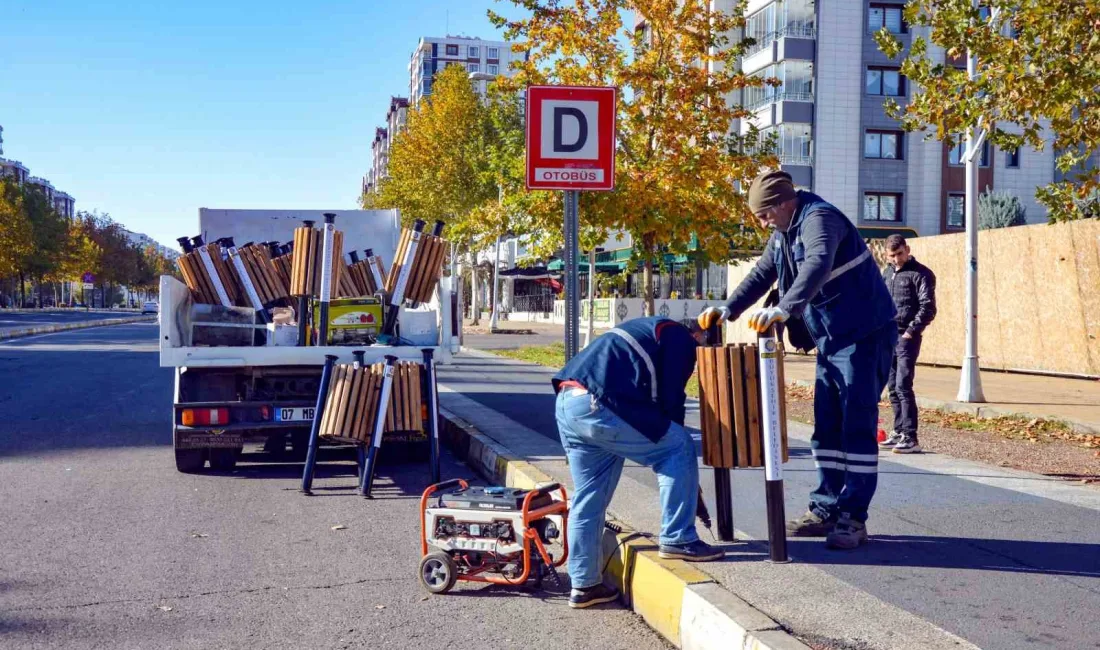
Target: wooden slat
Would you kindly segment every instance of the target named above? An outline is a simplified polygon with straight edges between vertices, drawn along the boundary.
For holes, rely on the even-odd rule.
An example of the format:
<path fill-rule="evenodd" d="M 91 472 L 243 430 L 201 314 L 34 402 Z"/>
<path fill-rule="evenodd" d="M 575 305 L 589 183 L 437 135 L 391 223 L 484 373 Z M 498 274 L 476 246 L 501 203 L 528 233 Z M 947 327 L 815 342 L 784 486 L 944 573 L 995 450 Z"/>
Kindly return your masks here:
<path fill-rule="evenodd" d="M 309 295 L 305 288 L 305 281 L 306 277 L 305 268 L 305 263 L 308 257 L 308 244 L 306 232 L 307 228 L 302 227 L 294 229 L 294 243 L 293 248 L 290 254 L 291 258 L 291 295 L 296 296 Z"/>
<path fill-rule="evenodd" d="M 320 435 L 325 436 L 330 435 L 332 419 L 337 408 L 336 400 L 339 393 L 339 387 L 340 381 L 343 371 L 343 365 L 335 365 L 333 368 L 328 393 L 326 397 L 325 406 L 319 431 Z"/>
<path fill-rule="evenodd" d="M 373 432 L 374 419 L 377 412 L 380 385 L 377 364 L 374 364 L 368 367 L 369 377 L 369 386 L 367 394 L 368 400 L 365 421 L 361 424 L 360 430 L 363 440 L 368 443 Z"/>
<path fill-rule="evenodd" d="M 731 390 L 733 386 L 730 375 L 729 358 L 724 347 L 714 349 L 717 381 L 716 385 L 718 402 L 720 453 L 715 466 L 730 468 L 735 467 L 735 437 L 733 411 L 733 406 L 731 398 Z"/>
<path fill-rule="evenodd" d="M 251 280 L 259 298 L 262 304 L 266 305 L 272 303 L 274 298 L 272 289 L 259 260 L 257 258 L 257 251 L 251 246 L 245 248 L 241 253 L 242 261 Z"/>
<path fill-rule="evenodd" d="M 393 293 L 408 246 L 412 230 L 405 228 L 402 231 L 395 257 L 392 263 L 390 271 L 387 275 L 386 280 L 385 292 L 389 294 Z"/>
<path fill-rule="evenodd" d="M 369 440 L 370 425 L 369 416 L 371 409 L 371 404 L 373 384 L 373 374 L 369 365 L 362 368 L 362 378 L 359 389 L 359 394 L 356 418 L 354 423 L 353 436 L 358 441 L 365 442 Z"/>
<path fill-rule="evenodd" d="M 713 349 L 709 347 L 699 347 L 697 351 L 698 373 L 701 396 L 701 425 L 703 433 L 703 443 L 704 463 L 711 467 L 719 457 L 717 433 L 715 425 L 716 419 L 712 417 L 712 403 L 715 398 L 714 369 L 714 362 Z"/>
<path fill-rule="evenodd" d="M 430 235 L 424 235 L 422 242 L 424 246 L 424 250 L 422 255 L 418 255 L 419 258 L 417 262 L 419 268 L 419 272 L 415 289 L 413 296 L 413 300 L 417 302 L 427 302 L 428 298 L 425 295 L 431 285 L 432 277 L 432 262 L 436 258 L 440 246 L 439 239 Z"/>
<path fill-rule="evenodd" d="M 758 370 L 758 354 L 757 345 L 749 344 L 744 347 L 744 366 L 746 381 L 747 427 L 749 431 L 749 455 L 751 467 L 759 467 L 763 465 L 762 455 L 763 445 L 760 418 L 760 396 Z"/>
<path fill-rule="evenodd" d="M 206 269 L 199 254 L 196 252 L 188 254 L 189 261 L 198 286 L 202 294 L 204 304 L 220 304 Z"/>
<path fill-rule="evenodd" d="M 304 287 L 306 294 L 312 296 L 316 296 L 316 287 L 317 283 L 316 272 L 316 266 L 318 258 L 318 232 L 314 229 L 309 230 L 307 239 L 305 266 L 306 277 Z"/>
<path fill-rule="evenodd" d="M 724 351 L 729 361 L 731 380 L 731 400 L 733 408 L 733 426 L 735 433 L 735 457 L 736 467 L 742 467 L 747 466 L 749 457 L 748 444 L 747 411 L 744 386 L 745 384 L 742 345 L 730 345 Z"/>
<path fill-rule="evenodd" d="M 448 242 L 440 238 L 436 238 L 436 243 L 435 252 L 429 264 L 429 276 L 428 281 L 423 290 L 423 297 L 421 302 L 429 302 L 438 283 L 442 270 L 443 263 L 449 246 Z"/>
<path fill-rule="evenodd" d="M 361 368 L 357 369 L 353 367 L 349 371 L 352 376 L 347 399 L 347 409 L 341 429 L 340 434 L 343 438 L 354 441 L 356 438 L 356 427 L 358 415 L 361 408 L 360 395 L 360 391 L 363 380 L 363 372 Z"/>
<path fill-rule="evenodd" d="M 412 430 L 419 432 L 424 431 L 422 396 L 422 365 L 415 363 L 410 364 L 412 401 L 413 407 Z"/>

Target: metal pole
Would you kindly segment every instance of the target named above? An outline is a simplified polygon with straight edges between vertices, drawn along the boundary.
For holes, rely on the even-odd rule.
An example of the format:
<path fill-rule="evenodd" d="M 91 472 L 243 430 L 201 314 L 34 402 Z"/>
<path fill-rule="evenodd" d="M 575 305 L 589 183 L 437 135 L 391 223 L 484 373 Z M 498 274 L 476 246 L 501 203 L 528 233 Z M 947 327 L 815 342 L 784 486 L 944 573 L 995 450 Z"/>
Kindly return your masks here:
<path fill-rule="evenodd" d="M 594 302 L 596 294 L 595 288 L 596 284 L 595 279 L 596 251 L 593 249 L 588 252 L 588 301 L 587 326 L 584 347 L 587 347 L 592 341 L 594 334 Z"/>
<path fill-rule="evenodd" d="M 770 558 L 771 562 L 782 563 L 790 561 L 787 551 L 784 500 L 784 487 L 782 473 L 782 437 L 783 424 L 780 420 L 780 410 L 781 388 L 779 384 L 778 364 L 780 363 L 777 331 L 774 325 L 758 337 L 759 372 L 762 425 L 764 441 L 766 502 Z"/>
<path fill-rule="evenodd" d="M 578 203 L 579 195 L 576 190 L 565 190 L 563 195 L 564 203 L 564 238 L 565 248 L 564 252 L 566 272 L 565 277 L 565 290 L 566 294 L 565 307 L 565 360 L 569 361 L 577 354 L 579 334 L 578 319 L 579 306 L 578 271 Z"/>
<path fill-rule="evenodd" d="M 323 412 L 325 407 L 333 366 L 337 359 L 336 355 L 325 355 L 325 360 L 322 372 L 319 390 L 312 421 L 309 444 L 302 477 L 301 490 L 305 495 L 312 495 L 311 488 L 315 470 L 316 456 L 319 444 L 319 434 Z"/>
<path fill-rule="evenodd" d="M 980 150 L 983 137 L 979 136 L 975 127 L 970 127 L 966 134 L 966 144 L 965 179 L 966 183 L 965 204 L 966 260 L 965 353 L 957 398 L 960 402 L 985 402 L 981 381 L 978 351 L 978 282 L 977 278 L 978 260 L 978 220 L 977 210 L 978 188 L 978 167 L 980 163 Z M 967 66 L 968 77 L 973 80 L 977 74 L 978 61 L 972 50 L 968 53 Z M 980 0 L 972 0 L 972 6 L 977 10 Z"/>
<path fill-rule="evenodd" d="M 394 366 L 397 360 L 397 356 L 387 355 L 379 401 L 375 419 L 371 444 L 368 450 L 364 469 L 362 475 L 360 490 L 361 495 L 367 498 L 371 497 L 374 475 L 379 451 L 382 441 L 393 382 Z"/>
<path fill-rule="evenodd" d="M 427 411 L 430 459 L 432 483 L 438 483 L 440 479 L 440 455 L 438 426 L 439 416 L 436 370 L 433 360 L 433 348 L 422 348 L 424 374 L 424 382 L 426 389 L 421 392 L 427 396 Z"/>
<path fill-rule="evenodd" d="M 498 236 L 496 243 L 495 259 L 492 277 L 493 286 L 492 287 L 492 309 L 490 321 L 490 333 L 497 331 L 497 325 L 499 309 L 499 300 L 498 275 L 500 262 L 501 242 L 502 236 Z"/>
<path fill-rule="evenodd" d="M 329 305 L 332 293 L 332 273 L 334 238 L 334 220 L 336 215 L 332 213 L 324 213 L 323 238 L 323 249 L 321 264 L 322 272 L 320 286 L 320 323 L 315 324 L 318 330 L 318 345 L 324 347 L 327 343 Z"/>
<path fill-rule="evenodd" d="M 716 506 L 717 534 L 720 541 L 729 542 L 735 541 L 732 506 L 732 489 L 730 468 L 713 467 Z M 720 345 L 721 337 L 721 324 L 717 323 L 705 331 L 705 345 L 714 346 Z"/>

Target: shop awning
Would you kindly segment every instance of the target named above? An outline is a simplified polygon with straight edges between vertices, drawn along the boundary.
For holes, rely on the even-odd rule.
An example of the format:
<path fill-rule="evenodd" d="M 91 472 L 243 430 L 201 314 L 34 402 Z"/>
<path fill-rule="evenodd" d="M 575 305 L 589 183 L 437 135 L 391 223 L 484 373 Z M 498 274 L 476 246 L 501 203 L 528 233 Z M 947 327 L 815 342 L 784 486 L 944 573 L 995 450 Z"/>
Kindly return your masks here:
<path fill-rule="evenodd" d="M 557 272 L 552 272 L 545 266 L 533 266 L 529 267 L 516 267 L 498 272 L 498 275 L 502 277 L 508 277 L 516 279 L 523 279 L 534 280 L 552 278 L 560 276 L 560 270 Z"/>

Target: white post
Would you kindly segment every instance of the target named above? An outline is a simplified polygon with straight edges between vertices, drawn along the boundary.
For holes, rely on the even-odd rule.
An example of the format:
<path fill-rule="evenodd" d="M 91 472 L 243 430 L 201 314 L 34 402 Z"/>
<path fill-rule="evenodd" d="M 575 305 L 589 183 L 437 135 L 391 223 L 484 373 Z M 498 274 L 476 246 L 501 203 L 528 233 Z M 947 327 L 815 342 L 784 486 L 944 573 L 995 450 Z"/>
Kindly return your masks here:
<path fill-rule="evenodd" d="M 966 260 L 965 350 L 957 400 L 964 402 L 985 402 L 981 381 L 978 351 L 978 212 L 977 208 L 978 194 L 978 170 L 980 163 L 982 147 L 986 134 L 980 133 L 975 126 L 966 132 L 965 171 L 966 190 L 965 197 Z M 977 75 L 978 58 L 970 50 L 968 54 L 967 67 L 968 77 L 973 80 Z M 972 6 L 977 9 L 979 0 L 972 0 Z"/>
<path fill-rule="evenodd" d="M 496 246 L 494 266 L 492 276 L 492 309 L 490 321 L 490 333 L 497 331 L 497 326 L 499 310 L 498 274 L 499 270 L 501 249 L 501 240 L 502 236 L 498 235 L 496 242 Z"/>
<path fill-rule="evenodd" d="M 584 344 L 582 347 L 587 347 L 592 341 L 594 334 L 594 311 L 595 289 L 595 262 L 596 256 L 595 249 L 589 250 L 588 261 L 589 272 L 588 277 L 589 287 L 588 314 Z"/>

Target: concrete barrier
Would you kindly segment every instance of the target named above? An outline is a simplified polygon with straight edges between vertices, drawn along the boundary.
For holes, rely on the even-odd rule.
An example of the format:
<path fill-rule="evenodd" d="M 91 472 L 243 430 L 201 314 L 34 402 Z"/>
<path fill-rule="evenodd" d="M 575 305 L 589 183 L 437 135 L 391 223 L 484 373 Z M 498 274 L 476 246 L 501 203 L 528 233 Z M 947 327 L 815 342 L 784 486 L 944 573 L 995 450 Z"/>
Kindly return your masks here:
<path fill-rule="evenodd" d="M 48 325 L 24 328 L 0 332 L 0 341 L 35 335 L 55 333 L 65 331 L 112 325 L 142 322 L 155 322 L 156 316 L 137 316 L 112 319 Z"/>

